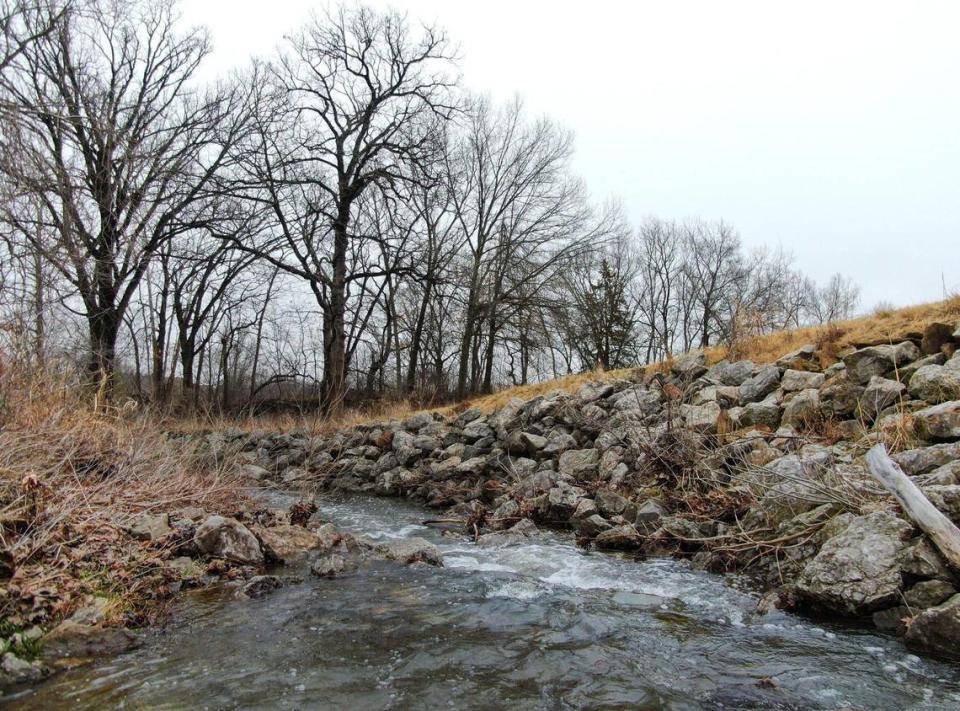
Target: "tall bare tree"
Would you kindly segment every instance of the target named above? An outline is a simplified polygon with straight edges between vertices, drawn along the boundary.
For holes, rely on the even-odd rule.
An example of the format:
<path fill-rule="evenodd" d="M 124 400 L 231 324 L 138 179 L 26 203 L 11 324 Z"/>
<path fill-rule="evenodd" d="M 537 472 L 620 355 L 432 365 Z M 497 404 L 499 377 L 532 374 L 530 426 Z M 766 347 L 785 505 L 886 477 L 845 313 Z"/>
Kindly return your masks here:
<path fill-rule="evenodd" d="M 150 262 L 163 243 L 190 226 L 183 221 L 186 210 L 202 196 L 236 134 L 242 116 L 234 96 L 223 90 L 203 92 L 190 85 L 192 76 L 209 49 L 208 37 L 201 30 L 178 31 L 174 3 L 168 0 L 117 3 L 104 0 L 76 2 L 52 32 L 25 46 L 3 74 L 2 87 L 6 99 L 17 113 L 17 121 L 9 124 L 0 149 L 0 167 L 15 193 L 39 200 L 43 210 L 38 220 L 27 219 L 27 213 L 6 209 L 6 218 L 76 289 L 83 304 L 90 340 L 89 369 L 108 384 L 114 371 L 116 342 L 123 316 Z"/>

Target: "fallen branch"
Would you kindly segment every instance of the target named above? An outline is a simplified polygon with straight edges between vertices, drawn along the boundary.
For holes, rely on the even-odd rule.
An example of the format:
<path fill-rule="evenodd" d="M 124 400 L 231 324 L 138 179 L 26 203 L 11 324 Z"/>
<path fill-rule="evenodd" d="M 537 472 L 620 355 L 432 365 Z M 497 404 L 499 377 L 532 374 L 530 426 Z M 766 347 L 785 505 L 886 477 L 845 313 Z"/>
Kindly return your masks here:
<path fill-rule="evenodd" d="M 944 514 L 935 507 L 916 485 L 887 454 L 885 446 L 881 443 L 876 445 L 867 453 L 866 458 L 871 474 L 891 492 L 907 515 L 919 528 L 925 532 L 942 554 L 951 567 L 960 571 L 960 529 Z"/>

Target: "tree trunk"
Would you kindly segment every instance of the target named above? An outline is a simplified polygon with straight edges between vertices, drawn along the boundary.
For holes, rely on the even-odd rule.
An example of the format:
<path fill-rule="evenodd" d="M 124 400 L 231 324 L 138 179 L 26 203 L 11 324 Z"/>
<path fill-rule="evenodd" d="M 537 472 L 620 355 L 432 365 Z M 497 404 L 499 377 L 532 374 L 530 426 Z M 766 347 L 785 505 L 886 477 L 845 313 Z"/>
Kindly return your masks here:
<path fill-rule="evenodd" d="M 422 339 L 426 316 L 433 287 L 432 280 L 428 279 L 424 289 L 424 294 L 421 301 L 411 340 L 410 351 L 405 387 L 407 392 L 412 392 L 415 388 L 416 378 L 421 348 Z"/>
<path fill-rule="evenodd" d="M 960 570 L 960 529 L 944 514 L 933 505 L 911 479 L 888 457 L 884 444 L 877 444 L 867 453 L 866 458 L 870 472 L 883 486 L 889 490 L 907 515 L 920 529 L 924 531 L 954 569 Z"/>
<path fill-rule="evenodd" d="M 329 311 L 329 323 L 325 328 L 325 370 L 324 383 L 325 387 L 324 408 L 327 415 L 336 415 L 342 410 L 346 389 L 347 368 L 346 359 L 346 335 L 345 322 L 348 237 L 347 232 L 349 221 L 349 204 L 340 208 L 338 219 L 334 226 L 333 274 L 332 278 Z"/>

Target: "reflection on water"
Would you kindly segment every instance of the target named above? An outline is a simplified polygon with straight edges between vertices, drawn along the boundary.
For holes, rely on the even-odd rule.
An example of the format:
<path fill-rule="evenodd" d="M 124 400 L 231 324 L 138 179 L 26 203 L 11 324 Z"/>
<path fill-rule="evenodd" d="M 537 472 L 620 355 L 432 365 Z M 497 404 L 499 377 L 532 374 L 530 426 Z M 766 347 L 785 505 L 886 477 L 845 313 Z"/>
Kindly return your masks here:
<path fill-rule="evenodd" d="M 528 544 L 497 548 L 474 545 L 417 525 L 427 514 L 414 506 L 387 500 L 326 501 L 321 511 L 344 528 L 382 538 L 426 536 L 442 547 L 447 568 L 439 570 L 377 562 L 350 576 L 330 580 L 309 577 L 258 600 L 235 600 L 227 593 L 188 596 L 174 624 L 139 651 L 63 674 L 15 702 L 26 709 L 110 708 L 347 708 L 351 709 L 470 708 L 790 709 L 960 709 L 960 668 L 914 657 L 898 641 L 865 632 L 817 623 L 781 613 L 754 615 L 755 597 L 731 587 L 723 578 L 691 570 L 680 561 L 658 560 L 639 563 L 601 554 L 584 554 L 562 536 L 549 535 Z"/>

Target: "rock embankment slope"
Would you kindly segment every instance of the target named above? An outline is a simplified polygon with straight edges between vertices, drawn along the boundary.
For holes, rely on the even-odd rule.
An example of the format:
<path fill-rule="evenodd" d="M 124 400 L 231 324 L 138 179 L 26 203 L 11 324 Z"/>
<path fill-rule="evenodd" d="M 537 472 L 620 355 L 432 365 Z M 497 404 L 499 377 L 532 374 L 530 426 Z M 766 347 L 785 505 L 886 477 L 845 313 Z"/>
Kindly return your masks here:
<path fill-rule="evenodd" d="M 330 435 L 219 433 L 210 436 L 215 446 L 241 448 L 248 477 L 291 485 L 410 497 L 449 511 L 444 518 L 460 521 L 473 535 L 527 535 L 534 523 L 573 529 L 583 546 L 653 555 L 689 556 L 694 565 L 718 571 L 751 572 L 770 593 L 762 603 L 868 619 L 881 628 L 898 631 L 914 648 L 956 656 L 960 647 L 960 599 L 957 576 L 869 474 L 862 455 L 879 440 L 886 442 L 898 464 L 949 517 L 960 523 L 960 328 L 931 347 L 929 338 L 851 349 L 825 369 L 815 346 L 805 346 L 769 365 L 724 361 L 708 367 L 701 352 L 678 357 L 664 373 L 585 384 L 576 392 L 516 399 L 490 415 L 470 408 L 449 419 L 423 412 L 403 420 L 364 425 Z"/>

